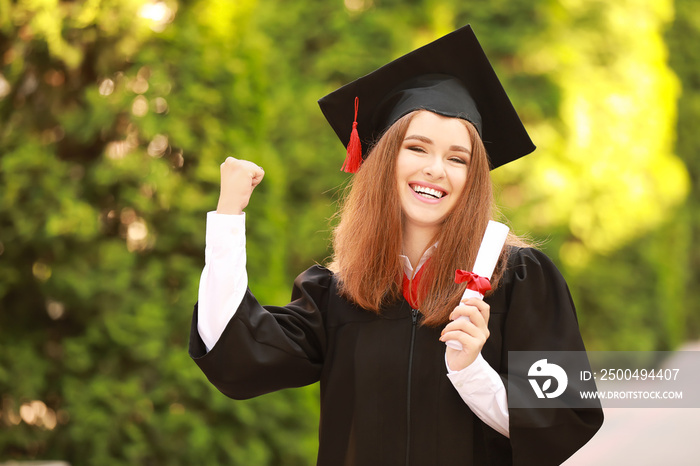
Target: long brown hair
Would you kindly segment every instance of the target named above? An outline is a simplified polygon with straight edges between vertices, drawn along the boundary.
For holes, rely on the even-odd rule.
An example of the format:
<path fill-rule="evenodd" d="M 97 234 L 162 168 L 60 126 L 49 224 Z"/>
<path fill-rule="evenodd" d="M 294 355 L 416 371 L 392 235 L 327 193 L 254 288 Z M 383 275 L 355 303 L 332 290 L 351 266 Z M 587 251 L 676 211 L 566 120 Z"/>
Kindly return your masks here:
<path fill-rule="evenodd" d="M 347 187 L 339 213 L 340 221 L 333 233 L 333 258 L 329 267 L 339 276 L 340 294 L 366 309 L 380 314 L 382 306 L 401 298 L 403 270 L 399 257 L 402 253 L 403 217 L 396 182 L 396 160 L 409 125 L 417 110 L 401 118 L 389 128 L 372 149 L 364 162 Z M 472 140 L 472 153 L 465 188 L 452 211 L 448 215 L 438 233 L 431 243 L 438 246 L 425 267 L 418 291 L 418 297 L 424 325 L 435 326 L 446 323 L 451 312 L 458 304 L 466 285 L 454 283 L 455 269 L 472 269 L 484 231 L 493 211 L 493 197 L 488 158 L 482 141 L 472 124 L 463 120 Z M 503 272 L 505 261 L 504 252 L 492 277 L 492 288 L 495 289 Z"/>

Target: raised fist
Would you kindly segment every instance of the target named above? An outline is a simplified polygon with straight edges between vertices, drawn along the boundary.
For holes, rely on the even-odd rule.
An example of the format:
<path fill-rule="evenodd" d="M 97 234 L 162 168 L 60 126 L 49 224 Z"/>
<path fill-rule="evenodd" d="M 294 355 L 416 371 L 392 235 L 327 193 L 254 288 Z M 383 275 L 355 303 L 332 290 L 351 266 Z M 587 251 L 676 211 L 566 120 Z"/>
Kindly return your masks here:
<path fill-rule="evenodd" d="M 254 189 L 262 180 L 264 176 L 264 170 L 257 165 L 249 161 L 236 159 L 232 157 L 228 157 L 220 166 L 221 178 L 221 182 L 220 195 L 217 207 L 217 213 L 226 214 L 239 215 L 248 204 L 252 193 Z"/>

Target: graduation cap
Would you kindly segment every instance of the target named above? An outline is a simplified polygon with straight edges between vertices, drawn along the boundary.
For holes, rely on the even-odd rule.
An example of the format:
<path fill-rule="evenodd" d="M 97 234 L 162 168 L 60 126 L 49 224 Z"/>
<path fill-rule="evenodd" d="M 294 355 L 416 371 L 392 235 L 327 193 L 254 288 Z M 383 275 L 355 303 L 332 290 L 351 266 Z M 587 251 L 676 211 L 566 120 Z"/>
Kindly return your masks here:
<path fill-rule="evenodd" d="M 465 119 L 476 127 L 488 153 L 492 169 L 529 154 L 536 148 L 526 131 L 471 28 L 467 25 L 435 41 L 405 55 L 321 98 L 318 102 L 324 115 L 349 153 L 342 170 L 352 173 L 356 172 L 369 149 L 394 122 L 414 110 L 423 109 L 445 116 Z"/>

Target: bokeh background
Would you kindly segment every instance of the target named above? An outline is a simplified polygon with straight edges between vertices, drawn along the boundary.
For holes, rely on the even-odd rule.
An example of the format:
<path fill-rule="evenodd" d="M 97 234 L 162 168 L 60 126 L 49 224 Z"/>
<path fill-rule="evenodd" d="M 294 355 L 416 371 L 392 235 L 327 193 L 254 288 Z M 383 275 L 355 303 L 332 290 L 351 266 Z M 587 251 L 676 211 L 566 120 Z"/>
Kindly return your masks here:
<path fill-rule="evenodd" d="M 249 284 L 261 301 L 271 304 L 287 303 L 293 277 L 310 265 L 328 259 L 331 219 L 347 175 L 339 171 L 345 152 L 319 111 L 315 100 L 339 86 L 466 23 L 470 22 L 538 147 L 534 154 L 493 172 L 502 214 L 515 232 L 539 241 L 570 282 L 587 348 L 594 350 L 672 350 L 700 335 L 698 176 L 700 169 L 700 9 L 694 0 L 253 0 L 0 0 L 0 460 L 62 459 L 74 465 L 145 464 L 305 465 L 315 462 L 319 387 L 289 390 L 244 402 L 232 402 L 214 389 L 186 355 L 189 327 L 204 256 L 205 213 L 217 206 L 219 165 L 228 154 L 263 165 L 267 174 L 247 210 Z"/>

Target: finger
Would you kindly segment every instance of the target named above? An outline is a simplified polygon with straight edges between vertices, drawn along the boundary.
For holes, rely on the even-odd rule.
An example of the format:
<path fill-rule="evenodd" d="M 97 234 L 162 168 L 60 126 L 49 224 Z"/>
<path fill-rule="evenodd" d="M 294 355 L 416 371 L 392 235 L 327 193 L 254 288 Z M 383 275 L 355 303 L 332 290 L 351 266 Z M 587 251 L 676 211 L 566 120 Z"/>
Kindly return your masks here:
<path fill-rule="evenodd" d="M 465 301 L 453 311 L 453 315 L 456 312 L 464 312 L 464 310 L 458 311 L 457 310 L 460 306 L 475 307 L 483 317 L 486 323 L 488 322 L 490 315 L 490 305 L 481 299 L 477 298 L 470 298 Z M 452 315 L 449 317 L 452 318 Z"/>
<path fill-rule="evenodd" d="M 441 332 L 441 339 L 450 335 L 454 336 L 461 333 L 463 335 L 485 341 L 490 335 L 488 328 L 474 323 L 465 319 L 459 319 L 447 325 Z"/>
<path fill-rule="evenodd" d="M 252 172 L 251 177 L 252 186 L 254 187 L 258 185 L 262 180 L 263 179 L 265 174 L 264 170 L 260 167 L 256 165 L 255 164 Z"/>
<path fill-rule="evenodd" d="M 444 335 L 451 332 L 460 332 L 468 334 L 468 335 L 477 336 L 480 334 L 484 334 L 487 329 L 483 326 L 466 319 L 458 319 L 445 326 L 440 335 Z"/>
<path fill-rule="evenodd" d="M 462 346 L 462 351 L 466 352 L 479 351 L 482 349 L 488 337 L 480 333 L 473 335 L 459 331 L 452 331 L 446 333 L 440 337 L 440 341 L 444 342 L 451 341 L 458 341 Z"/>
<path fill-rule="evenodd" d="M 264 170 L 258 165 L 250 161 L 246 160 L 241 160 L 233 159 L 238 163 L 239 167 L 243 169 L 251 175 L 251 176 L 256 175 L 263 174 Z"/>
<path fill-rule="evenodd" d="M 467 317 L 476 323 L 486 322 L 483 315 L 477 307 L 472 305 L 461 304 L 454 309 L 449 318 L 453 321 L 460 320 L 459 317 Z"/>
<path fill-rule="evenodd" d="M 462 304 L 475 306 L 482 312 L 489 311 L 491 306 L 482 299 L 478 298 L 475 298 L 471 297 L 473 298 L 468 298 L 464 300 L 461 302 Z"/>
<path fill-rule="evenodd" d="M 443 331 L 443 333 L 450 331 L 460 330 L 471 335 L 477 335 L 477 333 L 483 334 L 487 339 L 490 335 L 490 331 L 488 328 L 488 324 L 479 311 L 472 307 L 471 312 L 466 316 L 459 316 L 462 317 L 469 317 L 467 318 L 458 318 L 446 325 Z"/>
<path fill-rule="evenodd" d="M 239 160 L 231 156 L 228 156 L 221 165 L 221 167 L 223 167 L 227 165 L 232 165 Z"/>

